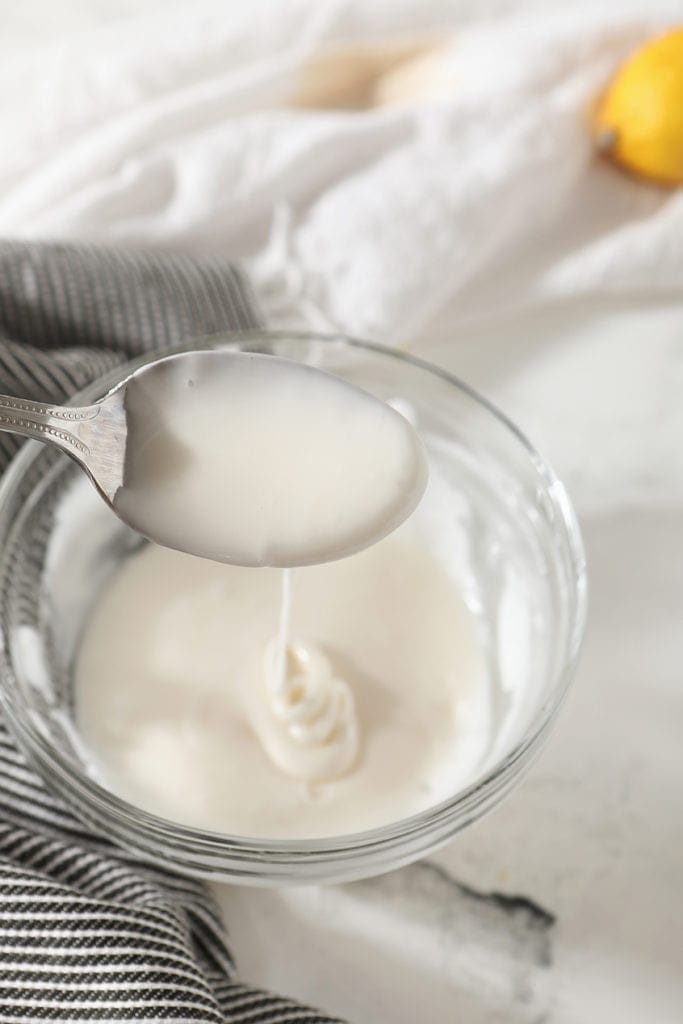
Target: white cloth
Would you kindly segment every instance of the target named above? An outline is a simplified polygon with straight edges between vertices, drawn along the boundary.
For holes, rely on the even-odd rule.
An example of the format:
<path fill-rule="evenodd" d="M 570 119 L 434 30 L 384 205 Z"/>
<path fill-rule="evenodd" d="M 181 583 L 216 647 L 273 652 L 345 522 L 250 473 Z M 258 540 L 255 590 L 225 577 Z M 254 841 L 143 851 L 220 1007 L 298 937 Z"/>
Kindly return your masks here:
<path fill-rule="evenodd" d="M 586 125 L 588 107 L 621 58 L 644 37 L 683 16 L 681 0 L 625 4 L 594 2 L 549 7 L 484 5 L 478 17 L 469 4 L 439 0 L 334 0 L 254 0 L 250 4 L 209 5 L 199 2 L 161 16 L 156 13 L 3 57 L 0 68 L 3 103 L 0 118 L 3 156 L 0 171 L 0 231 L 5 234 L 79 236 L 271 257 L 257 261 L 258 271 L 287 304 L 310 321 L 400 343 L 422 333 L 436 313 L 448 305 L 456 321 L 559 296 L 632 292 L 659 296 L 679 287 L 683 268 L 683 192 L 667 193 L 632 181 L 596 161 Z M 429 31 L 438 23 L 454 40 L 444 56 L 434 101 L 352 114 L 277 109 L 295 85 L 297 71 L 314 48 Z"/>

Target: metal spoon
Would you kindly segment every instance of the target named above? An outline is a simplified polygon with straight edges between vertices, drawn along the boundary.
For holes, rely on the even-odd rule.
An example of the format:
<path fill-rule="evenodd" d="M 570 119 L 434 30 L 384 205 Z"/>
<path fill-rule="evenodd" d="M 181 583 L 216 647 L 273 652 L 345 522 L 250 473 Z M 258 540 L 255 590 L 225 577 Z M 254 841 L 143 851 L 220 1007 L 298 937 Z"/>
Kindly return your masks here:
<path fill-rule="evenodd" d="M 398 526 L 416 506 L 426 486 L 427 470 L 422 444 L 406 419 L 379 399 L 330 374 L 293 361 L 266 355 L 215 350 L 198 350 L 162 358 L 137 370 L 96 403 L 85 407 L 56 406 L 0 395 L 0 429 L 49 443 L 65 452 L 83 468 L 105 501 L 126 524 L 159 544 L 233 564 L 288 567 L 332 560 L 361 550 Z M 310 423 L 313 450 L 302 454 L 312 467 L 307 481 L 327 478 L 325 500 L 333 523 L 334 501 L 354 492 L 367 495 L 367 515 L 361 500 L 355 521 L 330 544 L 315 536 L 318 523 L 314 516 L 299 538 L 269 536 L 261 547 L 243 543 L 242 526 L 262 514 L 263 503 L 270 501 L 268 473 L 260 473 L 258 497 L 251 498 L 250 464 L 271 460 L 279 445 L 286 455 L 291 419 L 299 422 L 298 396 L 322 395 L 323 409 L 360 410 L 368 424 L 365 436 L 353 427 L 345 422 L 336 427 L 333 417 L 328 428 L 340 469 L 339 481 L 330 484 L 328 465 L 315 432 L 325 429 L 317 422 Z M 409 461 L 393 490 L 368 478 L 368 465 L 363 466 L 363 449 L 374 446 L 377 423 L 387 441 L 387 461 L 408 451 Z M 282 380 L 296 400 L 286 421 L 260 404 L 260 380 L 278 385 Z M 241 437 L 225 437 L 225 421 L 210 417 L 242 403 L 251 420 Z M 235 475 L 232 491 L 220 464 L 222 449 L 239 453 L 243 476 Z M 292 478 L 293 494 L 279 493 L 278 501 L 296 500 L 297 477 Z M 212 536 L 201 522 L 204 511 L 213 515 Z M 182 499 L 188 471 L 192 473 L 193 492 Z M 197 477 L 197 465 L 207 451 L 206 471 Z M 188 426 L 195 431 L 193 447 L 186 444 Z M 201 441 L 196 444 L 197 418 L 202 418 Z M 302 523 L 309 513 L 308 505 L 301 509 Z M 297 442 L 306 446 L 306 431 Z M 318 493 L 309 505 L 317 505 Z"/>

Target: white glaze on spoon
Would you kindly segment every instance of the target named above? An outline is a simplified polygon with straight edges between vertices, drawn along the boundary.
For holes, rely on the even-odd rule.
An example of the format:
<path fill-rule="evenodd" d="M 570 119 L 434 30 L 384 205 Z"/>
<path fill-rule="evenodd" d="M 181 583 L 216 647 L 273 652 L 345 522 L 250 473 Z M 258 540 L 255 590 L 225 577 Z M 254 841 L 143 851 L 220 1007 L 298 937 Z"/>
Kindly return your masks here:
<path fill-rule="evenodd" d="M 237 565 L 286 567 L 325 562 L 347 556 L 372 544 L 396 528 L 416 507 L 426 487 L 427 465 L 421 441 L 407 420 L 384 402 L 334 376 L 296 362 L 268 355 L 219 351 L 188 353 L 164 359 L 128 380 L 125 403 L 128 437 L 123 483 L 112 500 L 115 511 L 140 532 L 169 547 Z"/>

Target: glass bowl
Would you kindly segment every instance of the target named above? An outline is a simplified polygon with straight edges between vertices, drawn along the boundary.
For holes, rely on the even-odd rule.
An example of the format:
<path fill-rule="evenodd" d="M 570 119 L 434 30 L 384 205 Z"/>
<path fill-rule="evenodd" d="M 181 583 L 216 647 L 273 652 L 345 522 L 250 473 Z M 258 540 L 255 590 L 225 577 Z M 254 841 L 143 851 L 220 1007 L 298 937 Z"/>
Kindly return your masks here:
<path fill-rule="evenodd" d="M 224 347 L 271 353 L 326 369 L 391 402 L 411 419 L 426 445 L 430 466 L 430 485 L 423 504 L 431 526 L 428 541 L 456 581 L 480 627 L 495 720 L 491 742 L 462 788 L 420 813 L 359 833 L 322 839 L 270 840 L 220 834 L 162 819 L 126 802 L 97 781 L 75 723 L 72 674 L 82 628 L 99 591 L 120 563 L 143 542 L 98 501 L 89 503 L 87 513 L 77 512 L 68 498 L 81 474 L 67 456 L 34 442 L 26 443 L 0 482 L 0 699 L 5 716 L 21 747 L 47 784 L 88 826 L 149 860 L 194 875 L 249 884 L 339 882 L 390 870 L 430 852 L 492 807 L 512 787 L 539 748 L 567 690 L 582 639 L 585 617 L 585 572 L 583 547 L 575 517 L 563 486 L 515 426 L 462 382 L 437 368 L 397 351 L 343 337 L 254 332 L 201 341 L 190 347 Z M 112 371 L 72 398 L 75 405 L 91 404 L 154 354 Z"/>

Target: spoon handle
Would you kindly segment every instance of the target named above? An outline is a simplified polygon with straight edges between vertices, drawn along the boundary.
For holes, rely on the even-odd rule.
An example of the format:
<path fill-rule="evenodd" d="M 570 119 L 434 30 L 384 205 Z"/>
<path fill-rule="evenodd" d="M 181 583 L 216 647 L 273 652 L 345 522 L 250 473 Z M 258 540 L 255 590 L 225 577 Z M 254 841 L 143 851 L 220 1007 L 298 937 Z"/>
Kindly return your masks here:
<path fill-rule="evenodd" d="M 15 397 L 0 395 L 0 430 L 7 431 L 54 445 L 80 460 L 90 454 L 89 446 L 78 436 L 78 424 L 95 417 L 99 411 L 97 406 L 78 408 L 55 406 Z"/>

